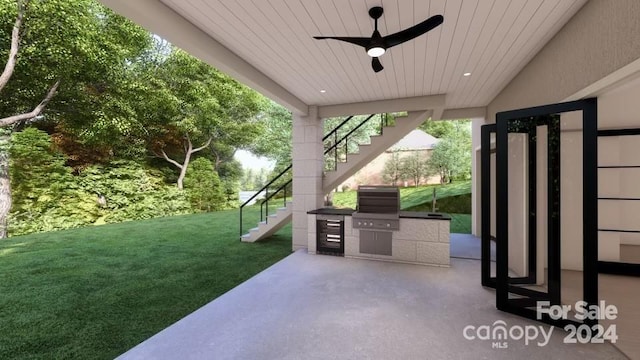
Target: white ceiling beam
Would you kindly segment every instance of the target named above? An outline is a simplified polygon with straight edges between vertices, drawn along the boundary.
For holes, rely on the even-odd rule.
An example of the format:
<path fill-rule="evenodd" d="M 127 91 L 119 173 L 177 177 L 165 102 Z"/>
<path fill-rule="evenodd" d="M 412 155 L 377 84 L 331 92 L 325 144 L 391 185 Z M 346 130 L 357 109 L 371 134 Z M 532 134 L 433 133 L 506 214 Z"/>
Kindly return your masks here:
<path fill-rule="evenodd" d="M 469 108 L 464 108 L 448 109 L 444 110 L 441 118 L 436 120 L 452 120 L 474 118 L 486 118 L 486 107 L 473 107 Z"/>
<path fill-rule="evenodd" d="M 441 120 L 444 112 L 445 110 L 444 106 L 440 107 L 438 107 L 433 110 L 433 114 L 432 115 L 431 120 Z"/>
<path fill-rule="evenodd" d="M 627 81 L 631 81 L 640 75 L 640 59 L 636 60 L 606 76 L 563 100 L 565 102 L 577 100 L 600 95 L 611 89 L 613 87 L 618 86 Z"/>
<path fill-rule="evenodd" d="M 444 108 L 446 95 L 441 94 L 439 95 L 433 95 L 393 99 L 376 101 L 341 104 L 322 106 L 319 107 L 318 112 L 320 118 L 324 118 L 355 115 L 362 114 L 372 114 L 390 112 L 412 111 L 431 110 L 431 109 Z"/>
<path fill-rule="evenodd" d="M 158 0 L 100 0 L 103 4 L 119 14 L 127 18 L 151 32 L 158 35 L 193 55 L 284 106 L 296 114 L 304 115 L 308 114 L 308 105 L 270 78 L 224 46 L 167 6 Z"/>

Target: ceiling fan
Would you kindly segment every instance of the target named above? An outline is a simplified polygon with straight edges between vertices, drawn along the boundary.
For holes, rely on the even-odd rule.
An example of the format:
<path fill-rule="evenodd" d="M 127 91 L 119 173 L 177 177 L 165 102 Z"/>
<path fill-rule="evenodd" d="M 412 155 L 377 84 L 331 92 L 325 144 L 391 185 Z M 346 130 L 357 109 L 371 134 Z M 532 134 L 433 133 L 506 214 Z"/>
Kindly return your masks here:
<path fill-rule="evenodd" d="M 347 42 L 364 47 L 371 58 L 372 56 L 372 67 L 375 73 L 380 72 L 384 68 L 379 60 L 379 56 L 383 55 L 387 49 L 413 39 L 429 31 L 443 23 L 444 19 L 442 15 L 435 15 L 424 21 L 411 27 L 393 34 L 382 37 L 378 30 L 378 20 L 383 14 L 383 7 L 372 7 L 369 11 L 369 16 L 375 20 L 375 28 L 371 38 L 359 37 L 314 36 L 314 38 L 319 40 L 326 39 L 332 39 Z"/>

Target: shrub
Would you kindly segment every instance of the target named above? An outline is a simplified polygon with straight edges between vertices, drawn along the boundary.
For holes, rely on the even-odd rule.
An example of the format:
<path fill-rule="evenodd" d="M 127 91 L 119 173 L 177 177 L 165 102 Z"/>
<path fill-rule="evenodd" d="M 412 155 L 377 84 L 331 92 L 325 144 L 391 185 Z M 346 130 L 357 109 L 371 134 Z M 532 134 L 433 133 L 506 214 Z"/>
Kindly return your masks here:
<path fill-rule="evenodd" d="M 216 171 L 214 170 L 213 163 L 208 159 L 201 157 L 191 162 L 185 178 L 185 189 L 193 210 L 208 211 L 220 210 L 225 208 L 227 198 L 224 187 Z"/>
<path fill-rule="evenodd" d="M 101 220 L 107 223 L 112 223 L 130 220 L 138 220 L 189 213 L 190 206 L 185 195 L 174 187 L 164 184 L 161 172 L 147 169 L 141 164 L 133 161 L 119 160 L 106 165 L 93 165 L 82 172 L 80 178 L 80 184 L 88 193 L 93 193 L 96 200 L 104 198 L 101 211 L 102 216 Z"/>
<path fill-rule="evenodd" d="M 99 216 L 99 209 L 95 200 L 92 196 L 80 187 L 71 173 L 71 169 L 65 166 L 65 157 L 54 148 L 48 134 L 35 128 L 28 128 L 21 132 L 13 134 L 10 152 L 10 169 L 13 204 L 9 222 L 10 235 L 19 235 L 33 232 L 50 231 L 82 226 L 93 223 Z"/>

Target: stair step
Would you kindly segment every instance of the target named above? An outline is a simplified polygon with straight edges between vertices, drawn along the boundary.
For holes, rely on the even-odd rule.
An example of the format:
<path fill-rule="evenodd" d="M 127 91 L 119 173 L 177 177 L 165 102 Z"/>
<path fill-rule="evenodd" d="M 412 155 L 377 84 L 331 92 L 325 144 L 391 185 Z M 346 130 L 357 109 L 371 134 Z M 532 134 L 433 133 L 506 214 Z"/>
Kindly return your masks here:
<path fill-rule="evenodd" d="M 255 232 L 259 231 L 259 227 L 255 227 L 250 229 L 248 234 L 246 235 L 249 235 L 253 232 Z"/>
<path fill-rule="evenodd" d="M 336 168 L 326 172 L 323 181 L 323 190 L 328 190 L 335 187 L 355 173 L 360 168 L 366 165 L 368 159 L 372 160 L 376 158 L 375 154 L 379 155 L 384 151 L 383 147 L 393 146 L 394 140 L 398 141 L 425 120 L 428 114 L 428 111 L 414 111 L 397 117 L 397 121 L 387 126 L 383 126 L 383 131 L 381 135 L 378 134 L 370 136 L 371 144 L 363 144 L 356 153 L 348 155 L 348 161 L 336 164 Z M 381 123 L 377 123 L 377 128 L 380 128 Z"/>

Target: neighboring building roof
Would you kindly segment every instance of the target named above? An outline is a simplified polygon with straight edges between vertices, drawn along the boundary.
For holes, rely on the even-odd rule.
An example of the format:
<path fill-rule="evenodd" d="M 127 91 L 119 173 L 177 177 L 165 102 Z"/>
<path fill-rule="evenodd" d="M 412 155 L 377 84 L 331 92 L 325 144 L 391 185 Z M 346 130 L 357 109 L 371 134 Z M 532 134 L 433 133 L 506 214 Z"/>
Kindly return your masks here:
<path fill-rule="evenodd" d="M 432 149 L 440 140 L 436 138 L 419 129 L 415 129 L 408 134 L 394 145 L 386 151 L 411 150 L 427 150 Z"/>

